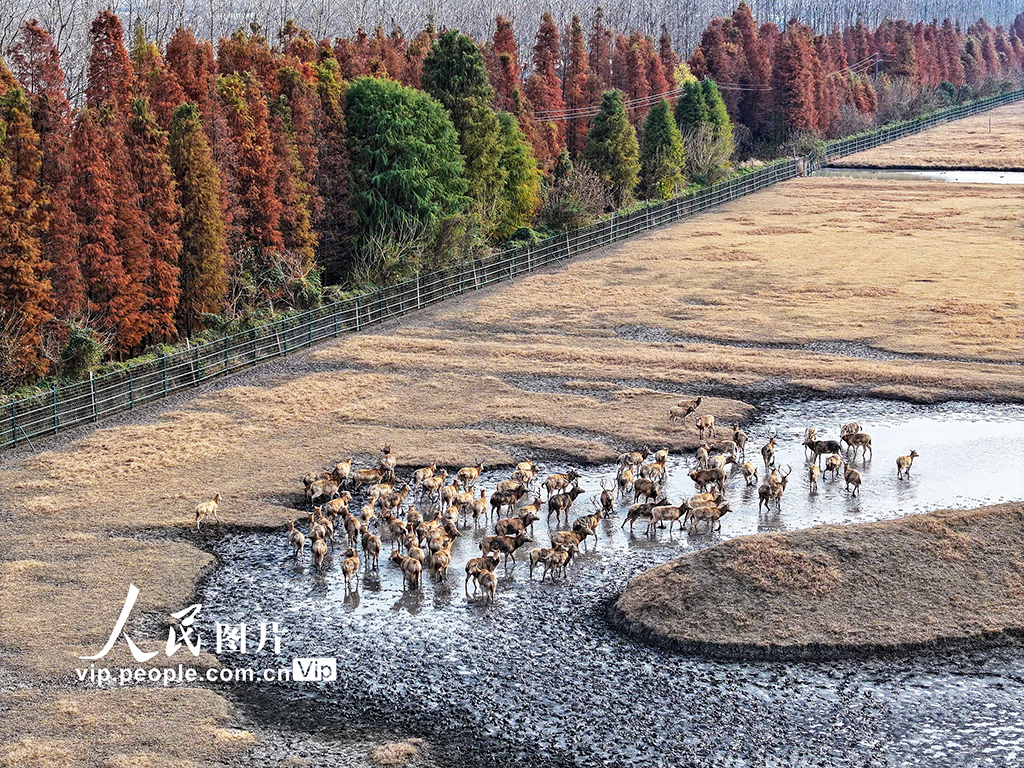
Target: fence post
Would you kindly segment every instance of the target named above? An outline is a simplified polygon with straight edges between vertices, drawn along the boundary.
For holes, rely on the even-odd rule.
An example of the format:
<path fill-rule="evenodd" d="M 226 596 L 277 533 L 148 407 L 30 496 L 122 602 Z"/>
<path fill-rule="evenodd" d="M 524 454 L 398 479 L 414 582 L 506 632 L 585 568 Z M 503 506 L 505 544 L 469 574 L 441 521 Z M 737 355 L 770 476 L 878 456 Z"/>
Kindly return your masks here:
<path fill-rule="evenodd" d="M 130 410 L 134 408 L 134 400 L 133 377 L 132 368 L 130 365 L 128 368 L 129 398 L 129 408 Z"/>
<path fill-rule="evenodd" d="M 313 319 L 313 310 L 311 309 L 307 311 L 308 319 L 308 345 L 311 346 L 313 342 L 313 331 L 312 327 Z"/>
<path fill-rule="evenodd" d="M 11 415 L 12 435 L 13 445 L 17 445 L 18 438 L 17 437 L 17 430 L 16 411 L 17 401 L 12 401 L 11 406 Z"/>
<path fill-rule="evenodd" d="M 416 305 L 417 309 L 422 309 L 421 292 L 421 273 L 418 271 L 416 275 Z"/>
<path fill-rule="evenodd" d="M 54 434 L 59 430 L 59 417 L 57 399 L 57 388 L 55 383 L 52 387 L 53 408 Z"/>
<path fill-rule="evenodd" d="M 225 337 L 223 341 L 224 345 L 224 373 L 227 374 L 229 370 L 229 352 L 228 339 L 231 337 Z"/>
<path fill-rule="evenodd" d="M 360 330 L 360 296 L 358 293 L 355 298 L 356 320 L 356 330 Z"/>
<path fill-rule="evenodd" d="M 333 306 L 334 333 L 335 337 L 339 337 L 339 322 L 338 318 L 339 314 L 338 309 L 338 305 L 336 302 Z"/>
<path fill-rule="evenodd" d="M 165 398 L 168 393 L 168 383 L 167 354 L 165 350 L 163 353 L 162 367 L 163 375 L 163 394 Z"/>
<path fill-rule="evenodd" d="M 98 419 L 95 384 L 93 373 L 90 370 L 89 377 L 90 381 L 91 403 L 94 423 Z"/>

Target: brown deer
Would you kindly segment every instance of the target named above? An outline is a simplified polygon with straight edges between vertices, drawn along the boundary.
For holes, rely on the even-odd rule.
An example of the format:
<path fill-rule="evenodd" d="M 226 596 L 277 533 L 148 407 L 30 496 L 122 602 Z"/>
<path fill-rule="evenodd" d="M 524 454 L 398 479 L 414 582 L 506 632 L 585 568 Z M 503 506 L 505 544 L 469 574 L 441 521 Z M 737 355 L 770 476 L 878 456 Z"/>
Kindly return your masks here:
<path fill-rule="evenodd" d="M 848 463 L 843 462 L 844 478 L 846 485 L 846 491 L 851 492 L 851 496 L 859 495 L 862 477 L 861 473 L 856 470 L 851 468 Z"/>
<path fill-rule="evenodd" d="M 897 477 L 900 479 L 909 478 L 910 472 L 914 458 L 918 457 L 919 454 L 913 449 L 908 455 L 898 457 L 896 461 L 897 469 Z"/>
<path fill-rule="evenodd" d="M 220 494 L 216 493 L 213 497 L 207 501 L 198 504 L 195 508 L 195 516 L 197 532 L 200 530 L 200 522 L 206 517 L 212 515 L 215 521 L 219 523 L 217 512 L 222 498 Z"/>
<path fill-rule="evenodd" d="M 715 419 L 713 415 L 705 415 L 698 418 L 696 423 L 699 433 L 699 439 L 704 440 L 707 434 L 714 438 L 716 435 Z"/>

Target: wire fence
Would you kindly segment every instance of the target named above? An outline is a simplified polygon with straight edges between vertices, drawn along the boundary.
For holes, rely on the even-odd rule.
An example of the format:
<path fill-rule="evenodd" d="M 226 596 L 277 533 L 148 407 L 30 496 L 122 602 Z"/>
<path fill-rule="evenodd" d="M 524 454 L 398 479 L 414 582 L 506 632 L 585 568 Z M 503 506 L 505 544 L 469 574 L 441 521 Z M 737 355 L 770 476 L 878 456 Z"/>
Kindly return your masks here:
<path fill-rule="evenodd" d="M 344 300 L 125 368 L 10 403 L 0 408 L 0 449 L 117 414 L 323 341 L 395 318 L 467 292 L 498 283 L 716 207 L 727 202 L 816 170 L 820 161 L 810 157 L 778 161 L 686 195 L 626 214 L 616 214 L 579 230 L 554 236 L 535 244 L 512 248 Z M 943 110 L 921 119 L 881 129 L 865 135 L 829 142 L 825 149 L 825 162 L 857 152 L 954 120 L 1024 98 L 1024 89 Z"/>

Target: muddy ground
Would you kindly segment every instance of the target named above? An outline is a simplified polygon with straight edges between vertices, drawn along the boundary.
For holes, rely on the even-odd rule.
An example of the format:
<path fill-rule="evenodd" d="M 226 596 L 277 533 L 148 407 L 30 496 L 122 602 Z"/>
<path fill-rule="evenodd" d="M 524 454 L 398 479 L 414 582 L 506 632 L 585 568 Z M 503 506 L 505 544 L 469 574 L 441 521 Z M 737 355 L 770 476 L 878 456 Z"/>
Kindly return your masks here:
<path fill-rule="evenodd" d="M 309 741 L 253 724 L 216 690 L 130 688 L 99 692 L 75 682 L 72 670 L 104 644 L 130 579 L 142 592 L 128 628 L 141 645 L 153 646 L 166 636 L 165 617 L 189 604 L 199 578 L 215 565 L 206 538 L 234 526 L 280 526 L 293 515 L 301 474 L 350 456 L 368 465 L 384 442 L 393 443 L 403 464 L 499 465 L 530 457 L 595 464 L 646 442 L 680 451 L 696 445 L 696 430 L 667 422 L 667 408 L 681 396 L 701 394 L 720 422 L 747 419 L 752 411 L 741 399 L 778 391 L 860 394 L 928 401 L 949 398 L 1024 401 L 1020 369 L 1020 284 L 1004 278 L 1021 273 L 1019 199 L 1002 188 L 803 178 L 575 261 L 210 385 L 199 392 L 12 452 L 0 457 L 0 559 L 0 766 L 190 766 L 255 759 L 262 764 L 298 765 L 282 740 Z M 194 534 L 191 508 L 216 492 L 222 493 L 221 527 Z M 338 765 L 353 760 L 347 744 L 328 744 L 335 753 Z M 120 642 L 107 660 L 114 666 L 128 655 Z M 365 756 L 382 732 L 352 747 Z"/>
<path fill-rule="evenodd" d="M 1024 170 L 1024 102 L 1017 102 L 990 111 L 941 125 L 926 131 L 842 159 L 837 163 L 844 166 L 890 168 L 970 168 L 1000 170 Z"/>

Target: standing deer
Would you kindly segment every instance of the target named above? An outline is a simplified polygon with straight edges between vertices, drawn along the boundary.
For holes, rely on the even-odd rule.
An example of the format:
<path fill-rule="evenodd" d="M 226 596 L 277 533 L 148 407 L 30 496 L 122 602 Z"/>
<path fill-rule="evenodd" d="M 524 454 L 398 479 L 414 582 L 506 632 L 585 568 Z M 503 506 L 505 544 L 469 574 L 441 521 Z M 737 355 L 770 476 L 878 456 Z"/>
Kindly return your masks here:
<path fill-rule="evenodd" d="M 713 415 L 708 414 L 698 418 L 696 423 L 699 433 L 699 439 L 704 440 L 706 435 L 710 434 L 711 438 L 716 436 L 715 419 Z"/>
<path fill-rule="evenodd" d="M 900 479 L 909 478 L 909 476 L 913 461 L 919 455 L 914 449 L 908 455 L 898 457 L 896 461 L 897 469 L 897 477 Z"/>

